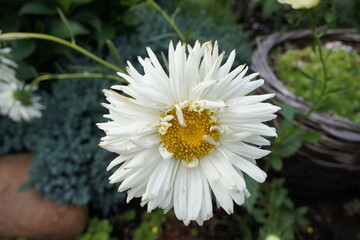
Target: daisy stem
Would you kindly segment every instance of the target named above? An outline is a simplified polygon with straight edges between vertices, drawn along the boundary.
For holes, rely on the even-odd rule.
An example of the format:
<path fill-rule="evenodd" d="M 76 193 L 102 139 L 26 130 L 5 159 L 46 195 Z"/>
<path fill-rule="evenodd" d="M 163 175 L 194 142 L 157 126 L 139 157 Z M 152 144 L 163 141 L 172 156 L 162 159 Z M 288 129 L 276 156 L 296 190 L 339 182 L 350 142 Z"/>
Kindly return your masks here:
<path fill-rule="evenodd" d="M 311 10 L 309 10 L 310 18 L 311 18 L 312 32 L 315 41 L 315 45 L 317 49 L 323 72 L 323 83 L 321 91 L 318 97 L 315 101 L 311 110 L 314 111 L 319 103 L 320 103 L 325 93 L 327 88 L 327 84 L 329 79 L 327 69 L 326 63 L 324 58 L 321 43 L 320 38 L 322 34 L 318 34 L 316 30 L 316 24 L 314 14 Z"/>
<path fill-rule="evenodd" d="M 59 79 L 81 78 L 102 78 L 114 80 L 119 81 L 123 83 L 127 83 L 126 81 L 119 77 L 113 75 L 98 73 L 71 73 L 69 74 L 48 74 L 39 76 L 32 80 L 32 81 L 30 84 L 31 87 L 34 87 L 39 83 L 46 80 Z"/>
<path fill-rule="evenodd" d="M 322 33 L 319 34 L 316 30 L 316 23 L 314 14 L 311 8 L 308 12 L 310 17 L 312 34 L 314 39 L 315 51 L 317 53 L 322 66 L 323 82 L 320 93 L 315 100 L 311 106 L 302 118 L 299 123 L 288 131 L 282 136 L 280 136 L 274 144 L 272 150 L 276 155 L 279 148 L 285 140 L 301 128 L 313 112 L 317 109 L 323 98 L 326 92 L 327 88 L 328 80 L 329 80 L 327 68 L 325 58 L 324 59 L 321 43 L 321 36 L 324 34 Z M 267 173 L 270 169 L 271 161 L 271 156 L 269 161 L 267 161 L 264 169 Z"/>
<path fill-rule="evenodd" d="M 25 39 L 30 38 L 46 40 L 56 42 L 71 48 L 81 53 L 97 62 L 110 69 L 117 72 L 123 72 L 125 71 L 112 64 L 98 57 L 87 50 L 79 46 L 74 43 L 68 41 L 57 37 L 45 34 L 37 33 L 36 33 L 35 33 L 13 32 L 15 33 L 8 33 L 0 34 L 0 40 L 4 40 L 6 41 L 20 39 Z"/>
<path fill-rule="evenodd" d="M 186 38 L 184 36 L 181 31 L 170 16 L 153 0 L 148 0 L 148 1 L 156 10 L 160 12 L 165 19 L 175 31 L 179 38 L 179 39 L 185 43 L 187 42 Z"/>

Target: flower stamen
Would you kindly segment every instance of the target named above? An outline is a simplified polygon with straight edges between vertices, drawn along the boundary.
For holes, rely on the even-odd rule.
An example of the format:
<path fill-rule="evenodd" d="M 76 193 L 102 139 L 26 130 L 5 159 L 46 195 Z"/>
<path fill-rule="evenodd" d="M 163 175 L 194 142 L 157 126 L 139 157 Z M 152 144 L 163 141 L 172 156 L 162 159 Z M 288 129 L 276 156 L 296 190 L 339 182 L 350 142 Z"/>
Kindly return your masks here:
<path fill-rule="evenodd" d="M 192 105 L 187 106 L 182 109 L 180 105 L 176 105 L 175 108 L 165 112 L 161 120 L 168 120 L 166 129 L 164 128 L 165 124 L 161 123 L 158 130 L 160 134 L 164 148 L 169 152 L 173 154 L 174 158 L 190 163 L 195 159 L 199 159 L 209 154 L 213 151 L 214 146 L 218 145 L 217 141 L 219 138 L 221 131 L 214 131 L 215 129 L 219 129 L 219 124 L 211 119 L 213 119 L 216 112 L 206 109 L 199 109 L 198 106 L 194 106 Z M 175 117 L 171 118 L 168 118 L 170 115 Z"/>

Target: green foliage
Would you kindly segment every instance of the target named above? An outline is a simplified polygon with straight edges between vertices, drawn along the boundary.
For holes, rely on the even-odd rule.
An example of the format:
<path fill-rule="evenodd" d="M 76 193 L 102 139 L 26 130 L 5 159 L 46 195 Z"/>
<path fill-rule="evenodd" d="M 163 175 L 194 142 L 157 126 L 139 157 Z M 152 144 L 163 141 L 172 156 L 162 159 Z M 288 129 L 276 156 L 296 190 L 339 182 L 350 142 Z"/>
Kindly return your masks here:
<path fill-rule="evenodd" d="M 249 211 L 247 212 L 252 212 L 254 208 L 259 196 L 260 184 L 250 177 L 248 175 L 244 174 L 244 179 L 246 183 L 247 188 L 251 195 L 250 196 L 244 203 L 244 207 Z"/>
<path fill-rule="evenodd" d="M 112 231 L 112 226 L 109 221 L 110 220 L 104 219 L 99 219 L 95 217 L 89 220 L 88 225 L 86 232 L 76 237 L 75 240 L 116 240 L 116 238 L 110 236 L 110 235 Z"/>
<path fill-rule="evenodd" d="M 270 16 L 274 14 L 278 14 L 280 10 L 281 13 L 281 4 L 277 1 L 279 0 L 265 0 L 263 1 L 259 1 L 258 4 L 262 3 L 261 4 L 263 5 L 261 13 L 262 13 L 262 17 L 265 19 L 269 18 Z"/>
<path fill-rule="evenodd" d="M 347 51 L 341 49 L 337 50 L 331 50 L 323 48 L 323 51 L 328 69 L 329 74 L 331 79 L 328 82 L 326 95 L 321 104 L 316 110 L 329 112 L 346 118 L 360 124 L 360 92 L 354 90 L 360 88 L 360 56 L 355 50 Z M 276 56 L 275 70 L 279 76 L 285 83 L 289 89 L 299 96 L 310 102 L 314 102 L 321 92 L 323 82 L 322 69 L 321 63 L 317 56 L 310 47 L 299 50 L 289 50 L 282 54 Z"/>
<path fill-rule="evenodd" d="M 84 42 L 93 46 L 96 45 L 99 49 L 103 49 L 107 40 L 112 39 L 121 34 L 129 26 L 128 22 L 132 21 L 132 16 L 126 13 L 129 7 L 141 1 L 142 0 L 114 1 L 88 0 L 59 0 L 55 1 L 41 0 L 2 0 L 0 10 L 0 31 L 5 33 L 8 32 L 34 32 L 51 34 L 58 37 L 70 39 L 76 39 L 76 43 Z M 54 66 L 53 62 L 64 56 L 71 57 L 69 49 L 49 42 L 41 42 L 30 40 L 13 41 L 10 44 L 14 50 L 13 57 L 21 67 L 21 77 L 28 80 L 32 78 L 40 72 L 45 72 L 54 71 Z"/>
<path fill-rule="evenodd" d="M 22 6 L 19 11 L 19 15 L 31 14 L 38 15 L 56 15 L 56 10 L 44 2 L 38 1 L 29 1 L 22 5 Z"/>
<path fill-rule="evenodd" d="M 124 212 L 120 215 L 122 221 L 127 222 L 134 222 L 136 219 L 136 211 L 134 209 L 130 209 Z"/>
<path fill-rule="evenodd" d="M 300 110 L 293 107 L 287 104 L 279 103 L 277 105 L 281 107 L 280 114 L 284 117 L 281 122 L 278 132 L 277 131 L 278 137 L 274 141 L 272 151 L 267 160 L 270 164 L 273 169 L 277 171 L 281 170 L 283 166 L 283 158 L 287 158 L 291 156 L 297 152 L 300 148 L 304 142 L 315 143 L 322 140 L 321 136 L 314 132 L 309 131 L 305 131 L 299 127 L 299 123 L 295 124 L 295 116 L 298 115 L 297 122 L 302 121 L 304 115 Z"/>
<path fill-rule="evenodd" d="M 109 87 L 109 82 L 102 79 L 90 79 L 82 80 L 68 79 L 60 82 L 54 86 L 51 93 L 44 93 L 42 97 L 46 109 L 40 119 L 34 121 L 34 125 L 29 131 L 26 140 L 30 142 L 31 148 L 36 154 L 36 159 L 31 168 L 29 184 L 39 190 L 45 197 L 64 204 L 70 203 L 80 205 L 90 203 L 96 208 L 103 210 L 105 214 L 115 207 L 124 195 L 116 192 L 115 186 L 111 186 L 108 182 L 109 173 L 105 169 L 112 157 L 108 152 L 98 147 L 98 143 L 102 132 L 94 125 L 105 120 L 101 116 L 105 113 L 105 109 L 99 104 L 102 100 L 101 89 Z"/>
<path fill-rule="evenodd" d="M 233 1 L 231 0 L 175 0 L 174 4 L 179 10 L 179 15 L 192 18 L 197 18 L 199 15 L 203 18 L 212 18 L 216 24 L 234 24 L 237 18 L 232 7 Z"/>
<path fill-rule="evenodd" d="M 123 22 L 122 15 L 129 5 L 139 2 L 138 0 L 127 1 L 126 5 L 121 2 L 93 0 L 60 0 L 56 1 L 38 0 L 25 1 L 25 0 L 14 1 L 8 0 L 3 0 L 0 14 L 3 17 L 0 23 L 0 27 L 4 32 L 13 31 L 40 32 L 49 33 L 59 37 L 70 37 L 68 31 L 61 20 L 56 8 L 60 8 L 69 22 L 71 30 L 75 36 L 80 35 L 88 35 L 95 40 L 99 40 L 98 36 L 103 34 L 105 29 L 111 26 L 115 33 L 110 37 L 113 38 L 119 30 L 114 26 Z M 6 13 L 10 11 L 15 15 L 19 15 L 20 17 L 16 24 L 12 27 L 5 26 L 12 21 L 12 14 L 2 15 L 3 12 Z M 104 46 L 104 42 L 97 41 L 100 47 Z"/>
<path fill-rule="evenodd" d="M 155 240 L 161 235 L 162 231 L 161 226 L 162 222 L 165 218 L 165 216 L 162 210 L 161 209 L 157 209 L 150 213 L 144 213 L 142 219 L 142 221 L 139 227 L 134 231 L 134 235 L 133 240 L 145 240 L 143 239 L 150 240 Z"/>
<path fill-rule="evenodd" d="M 14 42 L 13 49 L 11 53 L 12 57 L 15 61 L 19 61 L 23 60 L 28 57 L 34 52 L 36 48 L 36 44 L 34 40 L 28 39 L 20 41 L 17 42 Z"/>
<path fill-rule="evenodd" d="M 31 124 L 32 123 L 22 122 L 16 123 L 9 118 L 1 115 L 0 118 L 0 155 L 3 155 L 9 153 L 15 153 L 25 151 L 23 150 L 27 148 L 26 144 L 28 144 L 24 141 L 27 130 L 27 129 Z M 16 124 L 16 127 L 13 126 Z"/>
<path fill-rule="evenodd" d="M 135 32 L 126 36 L 121 36 L 114 42 L 118 47 L 123 59 L 127 59 L 136 64 L 137 60 L 137 56 L 147 56 L 145 47 L 150 45 L 154 52 L 159 52 L 167 53 L 169 40 L 173 40 L 176 44 L 178 40 L 174 31 L 159 13 L 147 5 L 143 4 L 131 9 L 131 14 L 137 21 Z M 220 50 L 226 50 L 228 55 L 232 49 L 237 49 L 237 54 L 234 64 L 250 63 L 253 43 L 248 41 L 249 33 L 245 31 L 241 25 L 217 25 L 212 18 L 203 18 L 199 17 L 195 19 L 178 15 L 175 20 L 182 32 L 189 32 L 189 43 L 192 44 L 197 40 L 203 42 L 211 40 L 219 42 Z M 152 24 L 148 24 L 150 21 Z"/>
<path fill-rule="evenodd" d="M 275 142 L 279 143 L 279 157 L 284 158 L 290 157 L 292 155 L 301 147 L 303 140 L 302 135 L 303 137 L 304 131 L 300 129 L 297 129 L 293 122 L 290 122 L 285 120 L 281 123 L 279 133 L 279 138 L 275 140 Z"/>
<path fill-rule="evenodd" d="M 331 2 L 331 6 L 334 11 L 334 16 L 337 16 L 338 23 L 338 27 L 354 27 L 358 29 L 360 29 L 360 15 L 358 9 L 360 9 L 360 2 L 356 0 L 332 0 Z"/>
<path fill-rule="evenodd" d="M 258 215 L 259 220 L 265 218 L 267 219 L 260 231 L 260 239 L 263 239 L 267 235 L 273 233 L 277 234 L 282 239 L 286 239 L 290 240 L 295 238 L 295 234 L 297 231 L 304 230 L 309 223 L 305 216 L 308 209 L 304 207 L 296 208 L 293 203 L 288 196 L 288 191 L 283 187 L 284 179 L 276 179 L 269 183 L 266 183 L 264 187 L 265 191 L 263 191 L 259 194 L 263 194 L 260 198 L 259 206 L 263 205 L 266 211 L 264 214 L 260 211 Z"/>
<path fill-rule="evenodd" d="M 258 240 L 263 240 L 268 234 L 276 234 L 282 239 L 290 240 L 295 239 L 295 234 L 304 229 L 309 225 L 308 221 L 305 217 L 307 210 L 305 207 L 296 208 L 294 204 L 288 196 L 288 192 L 284 187 L 284 179 L 274 179 L 270 182 L 263 183 L 257 191 L 256 203 L 250 206 L 246 202 L 244 206 L 245 206 L 248 212 L 249 216 L 242 216 L 245 220 L 251 218 L 257 223 L 261 225 L 258 235 Z M 254 239 L 251 235 L 250 224 L 241 224 L 242 229 L 246 240 Z"/>

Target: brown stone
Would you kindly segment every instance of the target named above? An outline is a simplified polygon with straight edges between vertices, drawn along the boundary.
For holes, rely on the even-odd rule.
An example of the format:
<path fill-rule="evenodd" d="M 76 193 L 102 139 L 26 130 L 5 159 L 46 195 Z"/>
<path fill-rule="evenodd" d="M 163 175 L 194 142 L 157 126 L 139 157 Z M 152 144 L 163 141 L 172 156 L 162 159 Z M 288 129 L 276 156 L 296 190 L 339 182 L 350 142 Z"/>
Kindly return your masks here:
<path fill-rule="evenodd" d="M 66 206 L 57 204 L 55 202 L 39 197 L 35 190 L 25 191 L 19 191 L 18 189 L 28 178 L 28 169 L 33 158 L 33 154 L 13 154 L 0 157 L 0 237 L 11 237 L 9 238 L 23 237 L 38 240 L 60 240 L 73 239 L 82 232 L 86 224 L 88 215 L 86 206 L 80 206 L 70 205 Z"/>

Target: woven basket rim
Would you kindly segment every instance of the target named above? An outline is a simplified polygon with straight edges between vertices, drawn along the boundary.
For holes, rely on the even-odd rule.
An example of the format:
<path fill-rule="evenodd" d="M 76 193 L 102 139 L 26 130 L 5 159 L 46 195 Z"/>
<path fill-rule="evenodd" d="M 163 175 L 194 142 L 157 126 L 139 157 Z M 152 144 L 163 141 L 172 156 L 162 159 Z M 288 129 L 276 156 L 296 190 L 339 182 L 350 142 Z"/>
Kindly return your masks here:
<path fill-rule="evenodd" d="M 294 41 L 302 39 L 310 38 L 312 35 L 310 30 L 294 30 L 296 31 L 284 32 L 276 32 L 266 36 L 256 38 L 257 48 L 253 55 L 251 68 L 254 71 L 259 73 L 261 78 L 265 80 L 264 86 L 262 87 L 265 92 L 277 93 L 275 99 L 280 102 L 284 102 L 305 112 L 310 108 L 311 104 L 303 99 L 301 96 L 294 95 L 282 82 L 277 76 L 271 67 L 268 62 L 269 57 L 268 54 L 273 48 L 282 44 L 287 41 Z M 330 115 L 326 113 L 318 113 L 314 112 L 309 118 L 304 127 L 312 130 L 314 128 L 325 135 L 332 136 L 345 141 L 360 143 L 360 125 L 344 118 Z M 355 29 L 334 29 L 329 31 L 323 36 L 329 38 L 344 41 L 355 42 L 360 44 L 360 36 Z M 320 27 L 318 31 L 323 30 Z"/>

